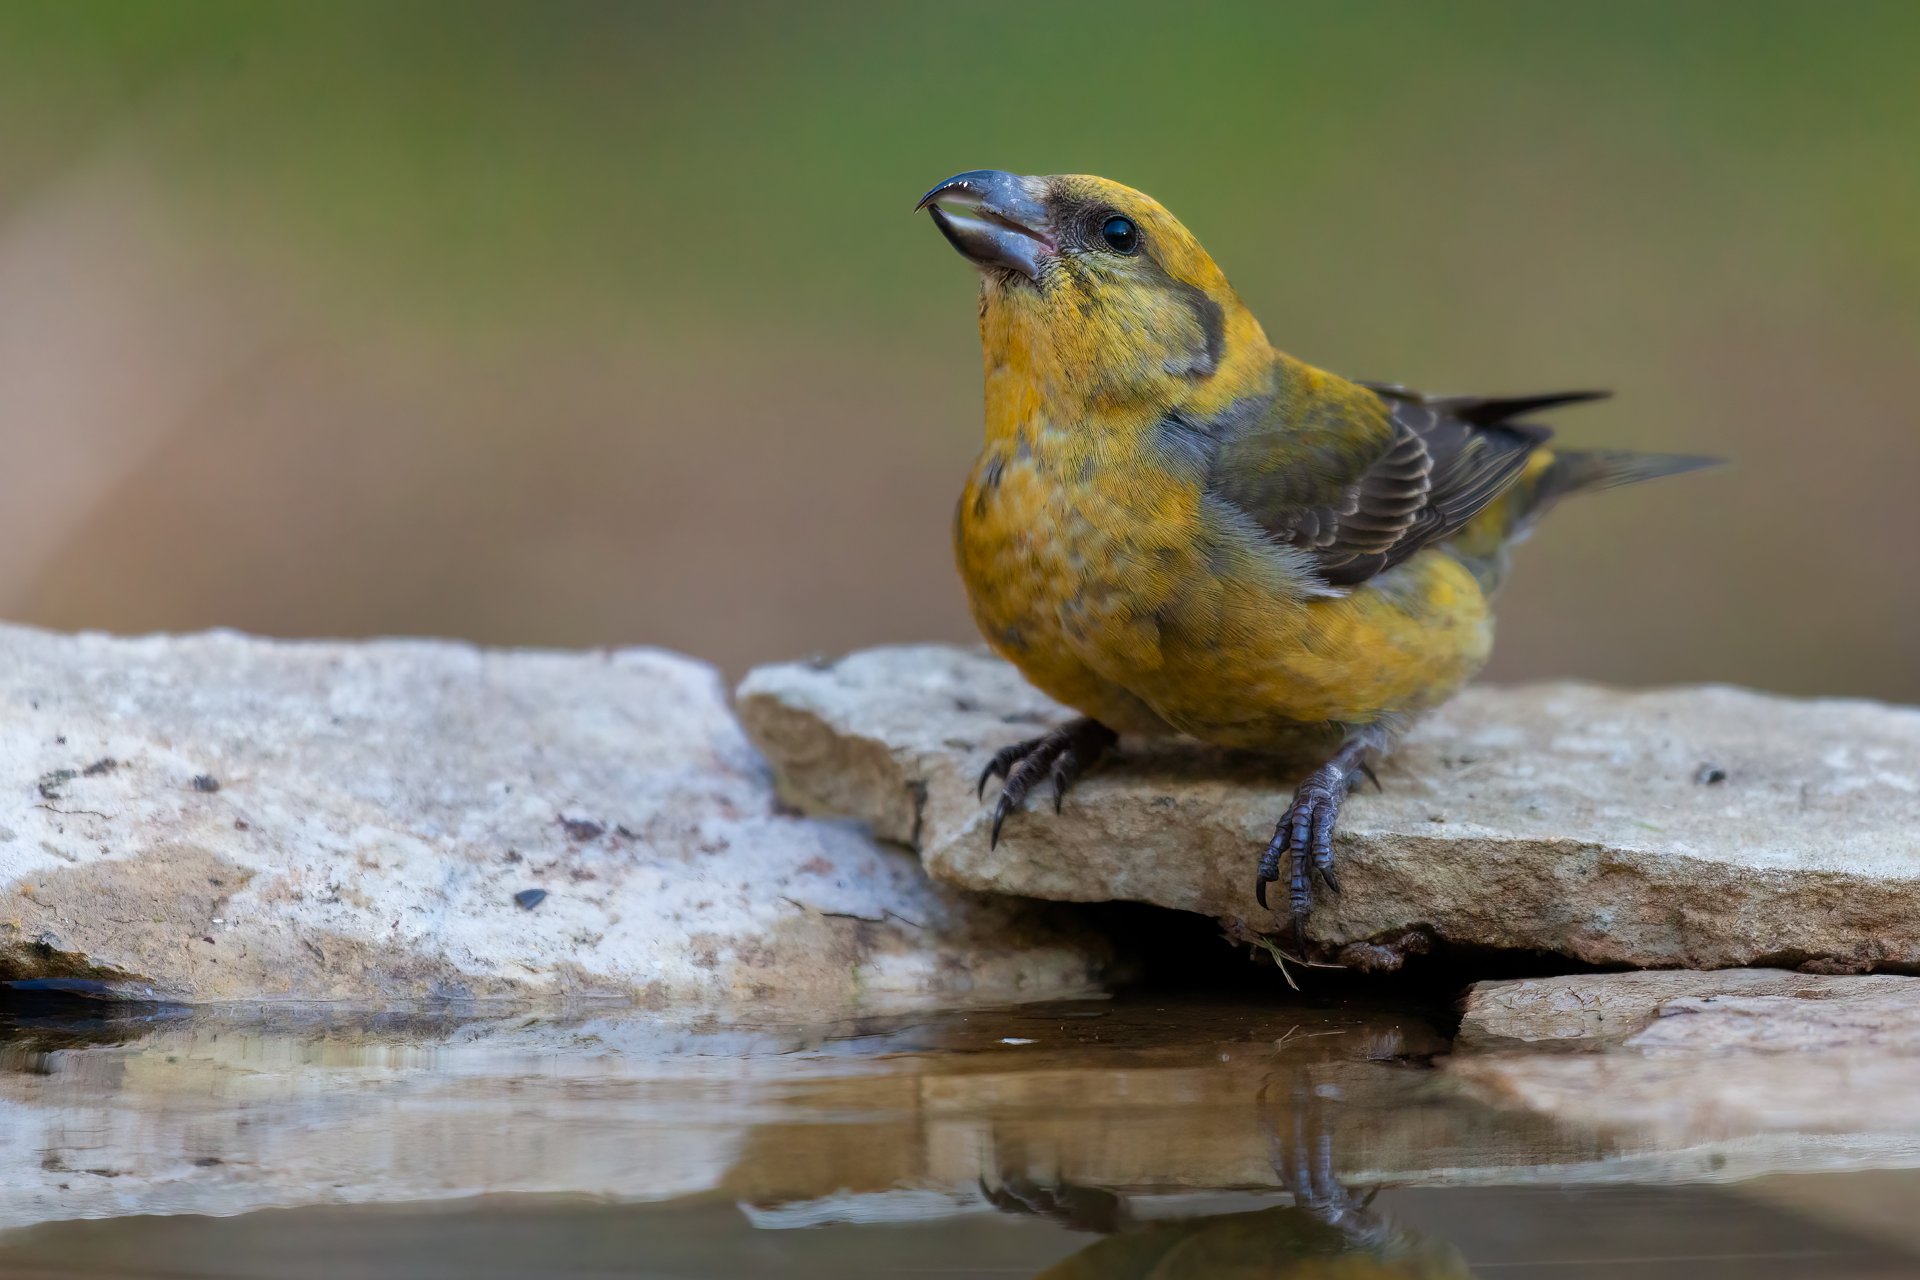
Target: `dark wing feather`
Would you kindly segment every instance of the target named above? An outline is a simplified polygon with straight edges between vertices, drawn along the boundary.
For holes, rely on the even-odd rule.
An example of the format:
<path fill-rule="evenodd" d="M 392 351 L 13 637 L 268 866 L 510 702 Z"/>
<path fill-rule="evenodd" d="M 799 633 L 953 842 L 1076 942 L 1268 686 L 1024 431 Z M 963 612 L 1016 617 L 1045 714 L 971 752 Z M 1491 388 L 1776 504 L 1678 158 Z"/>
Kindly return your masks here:
<path fill-rule="evenodd" d="M 1544 409 L 1610 398 L 1611 391 L 1593 390 L 1548 393 L 1514 397 L 1456 396 L 1427 396 L 1399 384 L 1359 382 L 1388 400 L 1424 405 L 1477 425 L 1502 424 Z"/>
<path fill-rule="evenodd" d="M 1310 553 L 1328 584 L 1345 587 L 1362 582 L 1458 531 L 1520 475 L 1533 451 L 1551 435 L 1545 428 L 1510 421 L 1519 415 L 1552 405 L 1596 398 L 1593 392 L 1500 399 L 1459 397 L 1428 399 L 1399 387 L 1370 387 L 1375 396 L 1346 406 L 1357 418 L 1344 435 L 1351 447 L 1331 447 L 1323 414 L 1295 424 L 1273 415 L 1226 442 L 1214 459 L 1213 486 L 1280 541 Z M 1273 474 L 1298 466 L 1314 477 L 1311 484 L 1277 485 Z"/>

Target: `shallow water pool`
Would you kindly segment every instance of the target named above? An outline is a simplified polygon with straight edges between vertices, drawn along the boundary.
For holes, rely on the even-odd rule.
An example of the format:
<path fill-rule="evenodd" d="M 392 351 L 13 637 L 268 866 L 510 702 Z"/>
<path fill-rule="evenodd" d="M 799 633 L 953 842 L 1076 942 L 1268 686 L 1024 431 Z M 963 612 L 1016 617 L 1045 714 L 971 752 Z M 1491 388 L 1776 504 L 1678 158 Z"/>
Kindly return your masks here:
<path fill-rule="evenodd" d="M 1902 1170 L 1903 1135 L 1810 1134 L 1701 1120 L 1695 1127 L 1573 1122 L 1494 1093 L 1452 1067 L 1445 1008 L 1187 998 L 1163 993 L 1104 1001 L 852 1021 L 675 1019 L 621 1011 L 538 1017 L 467 1012 L 380 1018 L 282 1010 L 247 1016 L 17 1006 L 0 1020 L 0 1277 L 97 1277 L 965 1277 L 1920 1276 L 1920 1177 Z"/>

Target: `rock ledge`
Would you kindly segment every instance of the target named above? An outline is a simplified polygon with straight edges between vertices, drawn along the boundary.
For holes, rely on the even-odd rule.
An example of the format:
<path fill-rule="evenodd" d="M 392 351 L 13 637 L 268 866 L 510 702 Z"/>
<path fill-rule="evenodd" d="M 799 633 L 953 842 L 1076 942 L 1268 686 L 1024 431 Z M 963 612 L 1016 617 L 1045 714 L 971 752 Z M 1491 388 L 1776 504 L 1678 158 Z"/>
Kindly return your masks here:
<path fill-rule="evenodd" d="M 1844 700 L 1797 700 L 1719 686 L 1630 692 L 1566 683 L 1471 689 L 1419 727 L 1381 771 L 1382 791 L 1364 788 L 1349 801 L 1338 843 L 1344 893 L 1321 896 L 1309 934 L 1327 952 L 1386 964 L 1423 941 L 1554 953 L 1595 964 L 1706 969 L 1769 963 L 1838 972 L 1920 967 L 1920 710 Z M 990 851 L 974 781 L 990 752 L 1069 716 L 985 652 L 929 646 L 868 650 L 834 662 L 776 665 L 753 671 L 737 692 L 742 721 L 775 766 L 784 798 L 804 809 L 863 818 L 879 836 L 917 849 L 935 878 L 971 889 L 1070 901 L 1131 900 L 1215 916 L 1239 931 L 1272 932 L 1279 923 L 1251 899 L 1253 865 L 1296 780 L 1286 767 L 1181 743 L 1122 743 L 1125 754 L 1079 783 L 1058 818 L 1041 799 L 1009 821 L 998 849 Z"/>
<path fill-rule="evenodd" d="M 1656 971 L 1581 975 L 1476 984 L 1468 998 L 1457 1050 L 1445 1063 L 1450 1077 L 1484 1100 L 1546 1114 L 1563 1127 L 1612 1141 L 1672 1150 L 1708 1143 L 1784 1142 L 1797 1169 L 1865 1164 L 1913 1167 L 1920 1153 L 1920 978 L 1894 975 L 1832 976 L 1769 970 L 1728 970 L 1717 972 Z"/>
<path fill-rule="evenodd" d="M 379 1005 L 424 1001 L 581 997 L 798 1007 L 1001 1002 L 1081 993 L 1097 982 L 1104 949 L 1023 902 L 977 900 L 933 886 L 913 859 L 851 825 L 778 815 L 768 770 L 738 729 L 715 671 L 667 652 L 493 652 L 445 642 L 281 643 L 228 634 L 131 640 L 0 627 L 0 979 L 186 1002 L 330 1000 Z"/>

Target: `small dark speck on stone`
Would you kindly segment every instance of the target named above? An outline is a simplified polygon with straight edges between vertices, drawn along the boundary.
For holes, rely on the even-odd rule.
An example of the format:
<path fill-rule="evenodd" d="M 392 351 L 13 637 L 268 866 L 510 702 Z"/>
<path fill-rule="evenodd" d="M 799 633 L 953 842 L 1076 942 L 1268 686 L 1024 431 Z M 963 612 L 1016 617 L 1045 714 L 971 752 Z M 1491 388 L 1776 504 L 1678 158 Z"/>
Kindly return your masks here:
<path fill-rule="evenodd" d="M 221 783 L 211 775 L 202 774 L 194 777 L 191 782 L 192 788 L 197 792 L 211 794 L 221 790 Z"/>
<path fill-rule="evenodd" d="M 235 830 L 244 832 L 251 829 L 251 824 L 244 819 L 236 819 L 233 825 Z"/>
<path fill-rule="evenodd" d="M 607 832 L 603 824 L 587 819 L 571 818 L 561 815 L 557 819 L 571 839 L 585 842 L 599 839 Z"/>
<path fill-rule="evenodd" d="M 1695 782 L 1702 785 L 1712 785 L 1721 783 L 1727 780 L 1728 776 L 1726 769 L 1719 765 L 1710 762 L 1701 764 L 1695 775 Z"/>
<path fill-rule="evenodd" d="M 615 827 L 615 835 L 621 839 L 630 840 L 635 840 L 639 839 L 638 834 L 623 824 Z"/>
<path fill-rule="evenodd" d="M 119 762 L 111 757 L 105 757 L 86 767 L 82 772 L 82 776 L 89 777 L 97 777 L 111 772 L 117 768 Z"/>
<path fill-rule="evenodd" d="M 224 1162 L 222 1158 L 214 1156 L 202 1156 L 194 1159 L 192 1163 L 196 1166 L 204 1168 L 222 1165 Z"/>
<path fill-rule="evenodd" d="M 548 895 L 546 890 L 534 888 L 520 891 L 514 895 L 514 902 L 523 909 L 531 911 L 546 899 Z"/>
<path fill-rule="evenodd" d="M 509 849 L 504 856 L 504 861 L 510 864 L 515 864 L 523 861 L 523 857 L 517 850 Z"/>
<path fill-rule="evenodd" d="M 77 775 L 72 769 L 63 769 L 47 773 L 38 780 L 37 789 L 42 798 L 50 801 L 62 798 L 60 789 L 67 783 L 72 781 Z"/>

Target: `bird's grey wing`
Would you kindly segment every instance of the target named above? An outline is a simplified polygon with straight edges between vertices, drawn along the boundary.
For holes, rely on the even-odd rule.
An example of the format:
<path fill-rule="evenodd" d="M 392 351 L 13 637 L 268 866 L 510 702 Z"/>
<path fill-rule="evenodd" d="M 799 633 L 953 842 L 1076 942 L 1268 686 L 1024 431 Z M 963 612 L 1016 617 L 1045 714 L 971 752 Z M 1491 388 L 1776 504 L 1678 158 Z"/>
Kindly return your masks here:
<path fill-rule="evenodd" d="M 1545 428 L 1512 421 L 1514 417 L 1549 405 L 1593 397 L 1591 392 L 1507 399 L 1427 398 L 1399 387 L 1369 386 L 1362 397 L 1332 400 L 1303 411 L 1277 396 L 1270 411 L 1257 418 L 1248 415 L 1212 455 L 1209 484 L 1278 541 L 1307 552 L 1329 586 L 1351 586 L 1372 577 L 1460 529 L 1520 475 L 1533 451 L 1551 435 Z"/>

